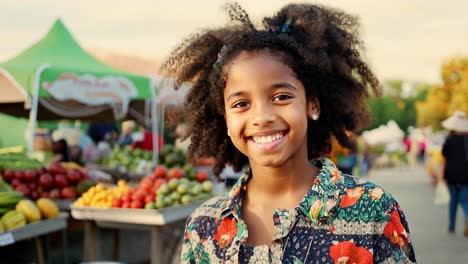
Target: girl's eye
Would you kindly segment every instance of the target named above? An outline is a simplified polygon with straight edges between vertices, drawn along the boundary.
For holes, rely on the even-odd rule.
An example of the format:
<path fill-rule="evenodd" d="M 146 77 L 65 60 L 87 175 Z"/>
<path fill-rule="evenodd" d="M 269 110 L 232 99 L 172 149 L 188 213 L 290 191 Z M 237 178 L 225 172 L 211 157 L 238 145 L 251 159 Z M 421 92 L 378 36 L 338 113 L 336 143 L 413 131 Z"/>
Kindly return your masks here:
<path fill-rule="evenodd" d="M 241 101 L 233 105 L 233 108 L 241 108 L 246 107 L 250 104 L 249 103 L 245 101 Z"/>
<path fill-rule="evenodd" d="M 281 101 L 286 100 L 291 98 L 293 97 L 287 94 L 280 94 L 276 96 L 273 99 L 273 101 Z"/>

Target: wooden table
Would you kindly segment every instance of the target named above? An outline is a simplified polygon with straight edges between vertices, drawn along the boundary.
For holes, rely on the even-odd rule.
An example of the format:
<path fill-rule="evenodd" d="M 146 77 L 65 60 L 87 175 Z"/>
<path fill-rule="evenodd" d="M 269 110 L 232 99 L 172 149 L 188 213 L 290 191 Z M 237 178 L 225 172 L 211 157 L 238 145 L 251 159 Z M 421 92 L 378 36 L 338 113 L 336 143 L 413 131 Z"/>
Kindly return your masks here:
<path fill-rule="evenodd" d="M 42 243 L 39 237 L 49 233 L 66 229 L 67 225 L 68 213 L 60 213 L 58 217 L 50 219 L 44 219 L 40 221 L 28 224 L 22 227 L 8 231 L 0 233 L 0 247 L 10 245 L 19 241 L 27 239 L 34 238 L 37 252 L 38 259 L 38 263 L 41 264 L 45 263 Z M 65 251 L 66 249 L 66 237 L 63 239 Z M 67 258 L 65 253 L 65 262 L 67 262 Z"/>
<path fill-rule="evenodd" d="M 71 214 L 73 218 L 85 221 L 84 256 L 84 261 L 95 261 L 98 255 L 99 243 L 98 234 L 99 236 L 99 227 L 105 228 L 124 229 L 149 229 L 151 233 L 150 264 L 162 264 L 168 261 L 164 259 L 163 250 L 162 228 L 166 225 L 187 219 L 190 214 L 202 203 L 198 202 L 193 204 L 182 206 L 164 208 L 156 210 L 148 209 L 134 209 L 112 208 L 101 208 L 71 207 Z"/>

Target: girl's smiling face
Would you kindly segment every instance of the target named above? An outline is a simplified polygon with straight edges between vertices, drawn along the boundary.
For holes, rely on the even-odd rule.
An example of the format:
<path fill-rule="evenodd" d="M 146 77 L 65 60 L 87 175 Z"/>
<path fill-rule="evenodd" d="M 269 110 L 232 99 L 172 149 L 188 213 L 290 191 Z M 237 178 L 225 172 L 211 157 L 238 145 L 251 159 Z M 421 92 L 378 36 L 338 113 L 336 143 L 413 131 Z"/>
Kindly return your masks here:
<path fill-rule="evenodd" d="M 224 93 L 225 115 L 229 136 L 238 150 L 248 157 L 251 166 L 272 167 L 279 167 L 291 160 L 302 159 L 307 159 L 307 132 L 308 116 L 311 117 L 313 113 L 318 113 L 318 102 L 314 100 L 307 102 L 304 86 L 291 69 L 281 61 L 279 57 L 268 51 L 242 51 L 229 65 Z"/>

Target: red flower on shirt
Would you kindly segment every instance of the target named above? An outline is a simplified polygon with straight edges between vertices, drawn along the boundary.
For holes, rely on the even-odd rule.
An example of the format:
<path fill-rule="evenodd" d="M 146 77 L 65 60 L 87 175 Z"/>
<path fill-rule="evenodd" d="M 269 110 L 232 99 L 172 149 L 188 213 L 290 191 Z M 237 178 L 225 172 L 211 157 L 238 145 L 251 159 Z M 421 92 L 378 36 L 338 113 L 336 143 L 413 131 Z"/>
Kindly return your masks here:
<path fill-rule="evenodd" d="M 346 188 L 345 190 L 346 194 L 341 197 L 340 206 L 340 207 L 344 208 L 346 207 L 353 206 L 361 197 L 364 192 L 364 187 L 360 186 L 359 186 L 352 189 L 350 189 Z"/>
<path fill-rule="evenodd" d="M 335 264 L 362 264 L 373 263 L 373 257 L 371 253 L 364 247 L 357 247 L 352 240 L 350 241 L 346 241 L 340 242 L 334 241 L 333 244 L 330 248 L 329 254 L 333 259 Z"/>
<path fill-rule="evenodd" d="M 219 226 L 217 228 L 216 233 L 214 236 L 214 238 L 218 243 L 221 248 L 225 248 L 226 247 L 231 243 L 232 239 L 236 236 L 237 232 L 237 222 L 235 218 L 224 218 L 221 222 Z"/>
<path fill-rule="evenodd" d="M 390 220 L 386 225 L 383 232 L 385 236 L 389 238 L 391 242 L 400 246 L 401 247 L 405 247 L 408 243 L 408 237 L 406 231 L 403 226 L 401 222 L 399 214 L 397 211 L 393 211 L 390 215 Z"/>

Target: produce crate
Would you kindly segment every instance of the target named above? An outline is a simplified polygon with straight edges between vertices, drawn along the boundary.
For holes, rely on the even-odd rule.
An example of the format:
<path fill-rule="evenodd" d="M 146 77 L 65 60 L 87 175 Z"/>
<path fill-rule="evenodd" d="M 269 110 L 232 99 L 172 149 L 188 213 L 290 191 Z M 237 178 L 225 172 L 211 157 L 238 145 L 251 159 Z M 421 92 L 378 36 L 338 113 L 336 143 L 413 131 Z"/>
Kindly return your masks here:
<path fill-rule="evenodd" d="M 92 220 L 96 221 L 134 224 L 147 225 L 163 225 L 187 218 L 203 201 L 199 201 L 192 204 L 180 206 L 157 209 L 139 209 L 117 208 L 103 208 L 81 207 L 77 207 L 71 206 L 71 214 L 73 218 L 81 220 Z"/>
<path fill-rule="evenodd" d="M 65 229 L 67 224 L 68 213 L 60 213 L 58 217 L 50 219 L 44 219 L 40 221 L 28 224 L 22 227 L 8 231 L 0 233 L 0 246 L 4 246 L 12 244 L 19 241 L 43 235 L 49 233 Z"/>

